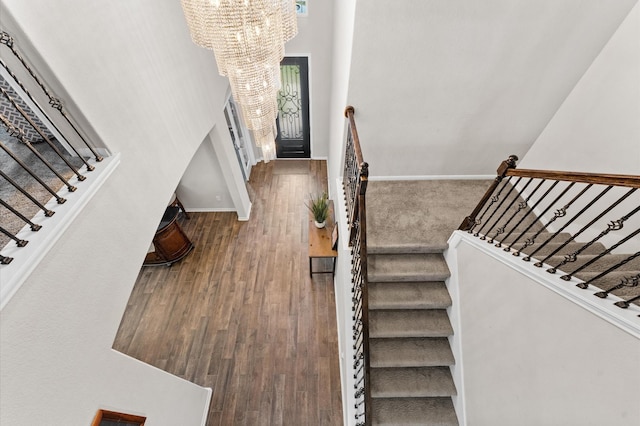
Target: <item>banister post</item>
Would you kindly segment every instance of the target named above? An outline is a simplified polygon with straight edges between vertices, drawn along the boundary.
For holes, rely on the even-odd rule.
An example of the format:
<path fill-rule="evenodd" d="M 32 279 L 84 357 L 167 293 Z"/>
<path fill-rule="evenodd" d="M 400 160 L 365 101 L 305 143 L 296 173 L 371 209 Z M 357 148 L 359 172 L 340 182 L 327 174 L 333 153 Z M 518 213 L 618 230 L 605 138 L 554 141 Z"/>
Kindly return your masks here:
<path fill-rule="evenodd" d="M 497 170 L 497 175 L 491 185 L 487 190 L 482 198 L 470 215 L 465 218 L 458 229 L 460 230 L 467 231 L 474 227 L 476 218 L 480 211 L 489 199 L 499 184 L 507 174 L 508 170 L 516 168 L 516 163 L 519 158 L 515 155 L 510 155 L 506 160 L 502 161 Z"/>

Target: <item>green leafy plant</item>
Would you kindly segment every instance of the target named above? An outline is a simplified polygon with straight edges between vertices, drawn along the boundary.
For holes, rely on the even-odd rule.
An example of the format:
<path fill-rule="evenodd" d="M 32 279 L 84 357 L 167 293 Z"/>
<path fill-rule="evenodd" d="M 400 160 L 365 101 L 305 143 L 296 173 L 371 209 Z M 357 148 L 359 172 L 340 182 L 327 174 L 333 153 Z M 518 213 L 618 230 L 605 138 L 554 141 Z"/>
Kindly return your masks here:
<path fill-rule="evenodd" d="M 329 209 L 329 203 L 328 196 L 326 192 L 325 192 L 320 195 L 310 195 L 309 203 L 306 204 L 308 208 L 312 213 L 315 221 L 321 223 L 327 220 Z"/>

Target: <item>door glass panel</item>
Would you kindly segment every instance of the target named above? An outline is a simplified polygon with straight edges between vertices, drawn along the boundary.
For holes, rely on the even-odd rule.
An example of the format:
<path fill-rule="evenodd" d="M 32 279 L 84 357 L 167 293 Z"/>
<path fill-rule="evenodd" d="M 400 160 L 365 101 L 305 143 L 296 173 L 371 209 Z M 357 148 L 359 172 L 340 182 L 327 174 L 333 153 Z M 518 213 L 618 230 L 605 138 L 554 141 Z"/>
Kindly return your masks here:
<path fill-rule="evenodd" d="M 279 124 L 282 139 L 301 139 L 303 135 L 303 120 L 301 112 L 302 108 L 300 73 L 300 65 L 281 65 L 281 78 L 282 86 L 278 94 Z"/>

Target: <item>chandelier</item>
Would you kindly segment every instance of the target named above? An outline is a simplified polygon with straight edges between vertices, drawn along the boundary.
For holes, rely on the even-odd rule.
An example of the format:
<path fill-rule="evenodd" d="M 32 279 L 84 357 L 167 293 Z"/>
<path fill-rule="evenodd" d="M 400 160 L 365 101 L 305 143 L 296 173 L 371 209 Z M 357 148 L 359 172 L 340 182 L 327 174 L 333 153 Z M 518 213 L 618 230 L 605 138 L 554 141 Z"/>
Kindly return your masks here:
<path fill-rule="evenodd" d="M 240 107 L 247 128 L 251 130 L 256 145 L 262 148 L 263 158 L 266 162 L 275 157 L 276 118 L 278 114 L 277 93 L 280 88 L 280 63 L 284 55 L 284 44 L 297 34 L 297 21 L 295 0 L 181 0 L 182 6 L 193 42 L 202 47 L 213 50 L 220 75 L 228 77 L 234 99 Z"/>

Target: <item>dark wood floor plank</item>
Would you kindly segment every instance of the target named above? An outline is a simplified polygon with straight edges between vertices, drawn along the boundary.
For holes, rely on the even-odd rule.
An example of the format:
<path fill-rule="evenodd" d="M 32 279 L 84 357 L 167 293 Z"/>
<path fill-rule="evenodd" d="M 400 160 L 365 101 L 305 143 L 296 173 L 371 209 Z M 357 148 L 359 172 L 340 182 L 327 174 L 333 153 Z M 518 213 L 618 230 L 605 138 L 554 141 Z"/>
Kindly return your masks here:
<path fill-rule="evenodd" d="M 319 274 L 310 279 L 307 252 L 308 230 L 308 211 L 304 204 L 310 195 L 327 191 L 326 162 L 310 160 L 308 174 L 273 174 L 273 162 L 254 166 L 247 188 L 253 205 L 250 221 L 238 222 L 235 212 L 191 213 L 191 219 L 180 217 L 179 224 L 195 245 L 195 249 L 183 260 L 171 266 L 142 267 L 113 345 L 115 349 L 213 390 L 207 426 L 248 425 L 342 425 L 339 364 L 333 282 L 330 274 Z"/>

